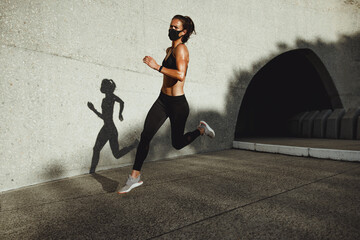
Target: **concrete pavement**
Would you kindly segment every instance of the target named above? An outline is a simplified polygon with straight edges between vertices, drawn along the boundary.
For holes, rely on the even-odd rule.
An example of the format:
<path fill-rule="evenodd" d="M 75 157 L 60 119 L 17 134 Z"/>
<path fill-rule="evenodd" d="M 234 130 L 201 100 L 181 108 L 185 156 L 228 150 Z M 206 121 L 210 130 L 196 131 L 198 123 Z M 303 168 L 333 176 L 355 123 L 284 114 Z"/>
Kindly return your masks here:
<path fill-rule="evenodd" d="M 185 156 L 175 159 L 144 163 L 142 175 L 143 185 L 127 194 L 119 195 L 114 191 L 123 185 L 130 170 L 131 166 L 56 181 L 7 192 L 1 193 L 0 232 L 0 239 L 360 239 L 360 163 L 326 160 L 247 151 L 231 149 L 223 151 Z"/>

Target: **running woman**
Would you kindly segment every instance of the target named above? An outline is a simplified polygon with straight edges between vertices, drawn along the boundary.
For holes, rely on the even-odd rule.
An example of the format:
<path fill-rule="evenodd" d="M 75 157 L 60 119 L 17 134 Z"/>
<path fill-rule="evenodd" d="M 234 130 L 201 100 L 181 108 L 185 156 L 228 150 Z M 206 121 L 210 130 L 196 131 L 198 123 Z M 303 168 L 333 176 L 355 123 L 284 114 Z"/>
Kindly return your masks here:
<path fill-rule="evenodd" d="M 189 106 L 184 94 L 184 84 L 189 61 L 189 53 L 185 44 L 188 40 L 190 36 L 195 30 L 194 24 L 190 17 L 181 15 L 177 15 L 172 18 L 170 25 L 168 35 L 173 45 L 166 50 L 166 57 L 160 66 L 151 56 L 145 56 L 143 62 L 153 69 L 158 71 L 163 74 L 163 82 L 160 94 L 159 96 L 149 111 L 145 120 L 144 127 L 138 147 L 132 172 L 129 176 L 125 186 L 118 191 L 120 194 L 128 192 L 144 183 L 140 179 L 140 172 L 142 165 L 148 154 L 151 140 L 167 118 L 170 118 L 172 145 L 175 149 L 180 150 L 192 142 L 201 135 L 206 135 L 211 138 L 215 138 L 215 133 L 206 122 L 201 121 L 199 126 L 194 131 L 184 134 L 185 125 L 189 112 Z"/>
<path fill-rule="evenodd" d="M 101 113 L 97 111 L 92 103 L 88 101 L 88 107 L 99 117 L 105 122 L 99 133 L 96 140 L 93 150 L 93 154 L 91 167 L 89 172 L 94 173 L 97 165 L 99 161 L 100 152 L 108 140 L 109 141 L 112 152 L 115 158 L 119 158 L 123 155 L 121 150 L 119 150 L 118 136 L 118 132 L 116 128 L 115 124 L 113 120 L 113 113 L 115 101 L 116 102 L 120 103 L 119 120 L 123 121 L 122 113 L 124 108 L 124 102 L 117 96 L 114 93 L 116 86 L 115 82 L 111 79 L 103 79 L 101 86 L 100 91 L 105 94 L 105 98 L 103 98 L 101 106 L 103 112 Z"/>

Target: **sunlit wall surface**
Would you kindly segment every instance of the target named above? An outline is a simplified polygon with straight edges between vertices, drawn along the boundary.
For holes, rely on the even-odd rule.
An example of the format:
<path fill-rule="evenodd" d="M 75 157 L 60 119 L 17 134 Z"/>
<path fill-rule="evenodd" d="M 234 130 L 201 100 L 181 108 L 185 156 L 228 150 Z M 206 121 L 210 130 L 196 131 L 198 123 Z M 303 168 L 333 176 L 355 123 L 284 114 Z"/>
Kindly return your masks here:
<path fill-rule="evenodd" d="M 146 55 L 151 55 L 160 64 L 165 55 L 165 49 L 171 45 L 166 33 L 171 19 L 176 14 L 188 15 L 194 20 L 197 35 L 192 36 L 187 44 L 190 54 L 190 60 L 185 87 L 185 91 L 191 110 L 186 129 L 193 130 L 200 120 L 206 120 L 216 131 L 216 137 L 213 141 L 204 137 L 178 152 L 171 147 L 169 121 L 162 127 L 152 142 L 150 153 L 146 161 L 150 161 L 182 155 L 231 148 L 236 121 L 242 98 L 253 75 L 272 58 L 286 51 L 299 48 L 310 48 L 321 58 L 333 79 L 345 108 L 360 106 L 360 40 L 360 0 L 289 0 L 257 1 L 241 0 L 211 1 L 146 1 L 84 0 L 80 1 L 0 0 L 0 111 L 0 140 L 0 191 L 12 189 L 51 180 L 87 173 L 90 167 L 93 147 L 102 122 L 86 105 L 90 100 L 99 111 L 103 95 L 99 90 L 102 78 L 112 78 L 117 85 L 115 92 L 125 103 L 124 121 L 117 120 L 119 105 L 115 107 L 114 119 L 119 135 L 120 148 L 127 147 L 139 138 L 147 112 L 159 94 L 162 81 L 162 75 L 143 64 L 141 59 Z M 108 143 L 101 152 L 98 170 L 118 167 L 133 164 L 135 153 L 134 149 L 119 159 L 114 159 Z"/>

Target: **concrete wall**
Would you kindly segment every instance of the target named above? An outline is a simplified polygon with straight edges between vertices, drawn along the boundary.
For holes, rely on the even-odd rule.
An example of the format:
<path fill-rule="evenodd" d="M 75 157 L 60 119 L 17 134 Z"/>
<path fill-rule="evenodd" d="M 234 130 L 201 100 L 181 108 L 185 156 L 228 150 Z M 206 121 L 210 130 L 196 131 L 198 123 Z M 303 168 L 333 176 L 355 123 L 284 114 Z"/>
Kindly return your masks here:
<path fill-rule="evenodd" d="M 191 110 L 186 130 L 193 130 L 201 119 L 206 120 L 215 128 L 217 136 L 214 140 L 202 138 L 179 152 L 171 148 L 169 122 L 159 131 L 153 142 L 148 161 L 188 154 L 231 148 L 237 116 L 241 101 L 251 77 L 268 61 L 284 51 L 301 47 L 308 47 L 315 51 L 324 62 L 334 80 L 345 107 L 360 106 L 360 63 L 359 39 L 360 33 L 360 2 L 353 0 L 295 0 L 251 1 L 247 0 L 207 1 L 163 1 L 67 0 L 63 1 L 49 0 L 0 0 L 0 90 L 0 140 L 0 191 L 12 189 L 55 179 L 87 173 L 91 164 L 92 148 L 103 122 L 87 108 L 86 103 L 91 100 L 99 111 L 103 95 L 99 90 L 102 78 L 112 78 L 117 84 L 116 94 L 125 102 L 124 121 L 115 120 L 119 106 L 115 107 L 114 117 L 119 134 L 120 147 L 126 147 L 139 137 L 147 111 L 158 96 L 162 82 L 162 75 L 141 63 L 144 55 L 151 55 L 160 63 L 170 42 L 167 36 L 167 30 L 172 16 L 179 14 L 190 15 L 195 23 L 197 33 L 187 43 L 190 53 L 190 63 L 186 81 L 185 90 Z M 116 161 L 107 144 L 102 151 L 98 170 L 133 164 L 135 150 Z M 146 174 L 146 164 L 143 169 Z"/>

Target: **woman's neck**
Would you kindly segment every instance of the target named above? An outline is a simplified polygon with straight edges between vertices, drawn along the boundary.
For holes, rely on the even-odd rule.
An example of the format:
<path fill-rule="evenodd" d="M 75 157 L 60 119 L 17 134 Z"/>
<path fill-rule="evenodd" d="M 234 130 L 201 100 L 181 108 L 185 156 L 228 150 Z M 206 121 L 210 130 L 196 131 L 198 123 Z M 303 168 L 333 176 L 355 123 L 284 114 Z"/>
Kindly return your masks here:
<path fill-rule="evenodd" d="M 177 40 L 172 42 L 172 47 L 173 49 L 177 47 L 178 45 L 182 43 L 181 38 Z"/>

